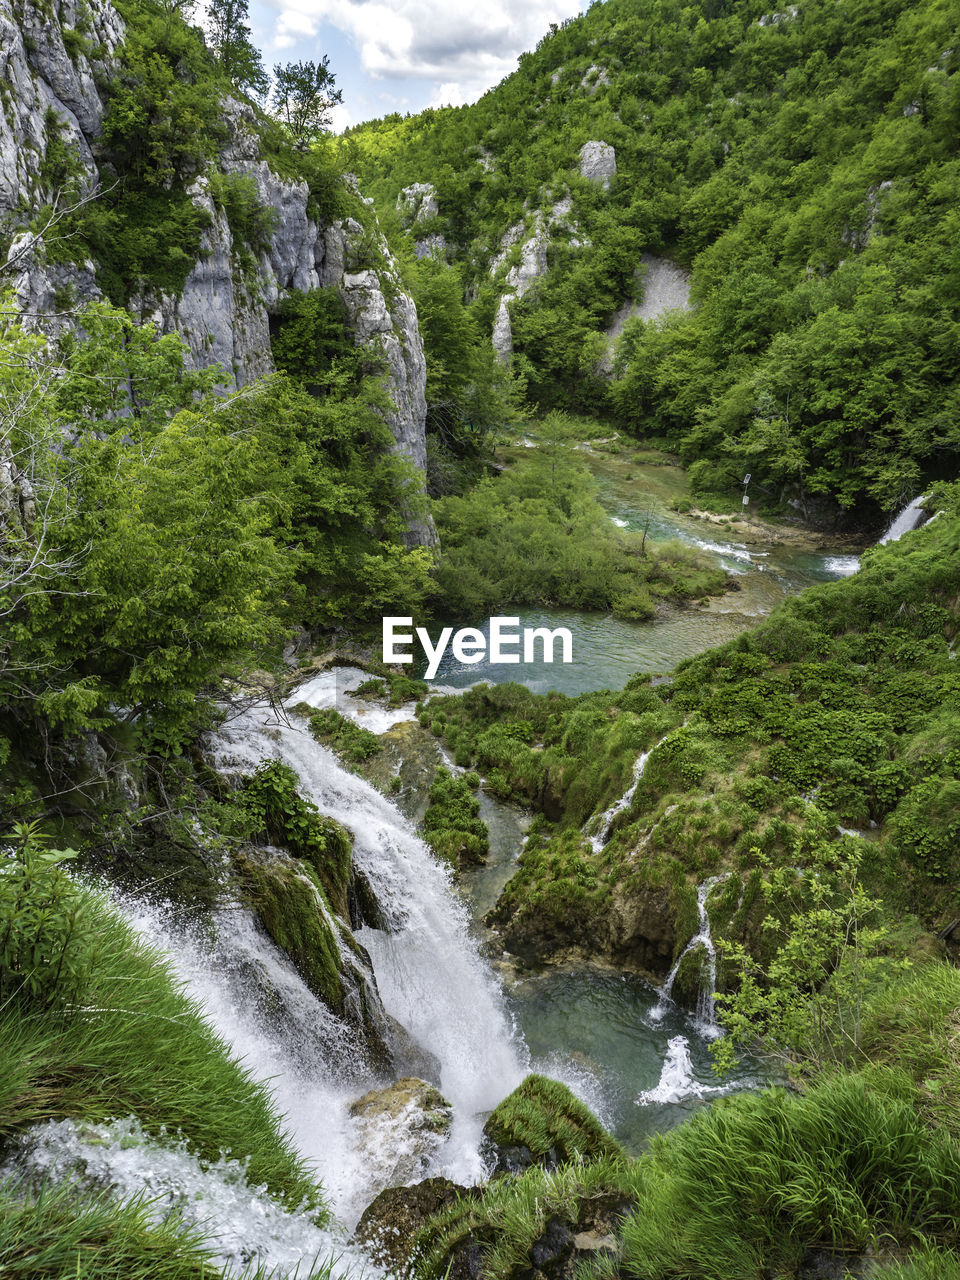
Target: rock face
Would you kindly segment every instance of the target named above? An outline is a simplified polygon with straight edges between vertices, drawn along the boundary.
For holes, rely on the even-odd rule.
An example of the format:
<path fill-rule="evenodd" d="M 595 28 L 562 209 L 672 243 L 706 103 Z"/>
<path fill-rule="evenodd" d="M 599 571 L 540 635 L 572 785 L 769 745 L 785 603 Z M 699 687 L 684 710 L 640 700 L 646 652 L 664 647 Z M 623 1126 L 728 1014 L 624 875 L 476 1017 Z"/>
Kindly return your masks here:
<path fill-rule="evenodd" d="M 690 275 L 679 266 L 667 259 L 644 253 L 641 257 L 641 268 L 637 273 L 638 284 L 642 290 L 641 302 L 628 301 L 621 306 L 614 314 L 606 330 L 609 353 L 599 364 L 603 372 L 611 372 L 613 365 L 614 345 L 629 319 L 638 317 L 646 321 L 652 320 L 672 310 L 690 310 Z"/>
<path fill-rule="evenodd" d="M 619 884 L 614 887 L 610 907 L 599 921 L 590 910 L 583 912 L 573 901 L 547 913 L 524 898 L 505 893 L 485 918 L 486 923 L 497 930 L 504 948 L 526 964 L 589 958 L 606 960 L 627 971 L 663 979 L 669 969 L 677 941 L 677 904 L 670 889 L 633 888 Z"/>
<path fill-rule="evenodd" d="M 414 237 L 414 252 L 418 259 L 437 253 L 443 255 L 447 250 L 447 243 L 442 233 L 435 231 L 418 231 L 418 227 L 430 223 L 439 213 L 435 187 L 430 182 L 413 184 L 401 190 L 397 200 L 397 208 L 404 226 L 413 229 Z"/>
<path fill-rule="evenodd" d="M 365 1162 L 380 1187 L 412 1182 L 423 1176 L 445 1140 L 452 1123 L 452 1107 L 436 1088 L 424 1080 L 408 1076 L 385 1088 L 369 1091 L 351 1105 L 350 1114 L 356 1119 L 360 1132 L 360 1142 L 365 1151 Z"/>
<path fill-rule="evenodd" d="M 310 217 L 308 184 L 278 177 L 261 153 L 255 113 L 249 105 L 226 97 L 221 104 L 228 135 L 216 165 L 223 173 L 253 179 L 261 202 L 277 212 L 270 243 L 251 271 L 242 267 L 225 213 L 214 201 L 207 176 L 199 176 L 187 193 L 209 217 L 198 256 L 180 295 L 149 293 L 131 300 L 131 310 L 163 332 L 180 332 L 195 366 L 221 365 L 226 387 L 241 387 L 273 370 L 269 339 L 270 310 L 288 293 L 335 285 L 345 298 L 356 342 L 383 362 L 386 389 L 394 407 L 386 416 L 398 450 L 422 472 L 425 466 L 425 361 L 414 301 L 407 295 L 369 203 L 355 193 L 357 215 L 322 227 Z M 116 52 L 123 40 L 124 24 L 108 0 L 92 0 L 84 6 L 65 0 L 58 23 L 30 0 L 15 14 L 11 0 L 0 0 L 0 77 L 3 110 L 0 114 L 0 216 L 50 197 L 40 191 L 41 165 L 48 140 L 54 132 L 77 154 L 82 192 L 91 193 L 100 179 L 95 155 L 105 107 L 97 88 L 117 75 Z M 15 242 L 8 255 L 22 310 L 48 312 L 69 291 L 73 303 L 100 297 L 94 265 L 47 265 L 42 246 Z M 65 29 L 75 29 L 83 6 L 89 22 L 83 48 L 97 49 L 96 61 L 63 38 Z M 418 545 L 435 542 L 432 522 L 411 518 L 409 541 Z M 363 254 L 363 270 L 350 269 L 352 260 Z M 431 204 L 424 193 L 417 214 Z"/>
<path fill-rule="evenodd" d="M 572 201 L 568 198 L 555 203 L 546 216 L 540 209 L 535 212 L 529 224 L 525 221 L 512 225 L 501 239 L 500 249 L 491 262 L 490 271 L 495 277 L 510 256 L 515 245 L 521 245 L 519 262 L 510 267 L 504 280 L 504 292 L 501 297 L 494 323 L 492 343 L 498 358 L 503 362 L 507 361 L 512 353 L 512 330 L 508 305 L 510 299 L 521 299 L 547 270 L 547 251 L 552 229 L 573 230 L 570 223 Z"/>
<path fill-rule="evenodd" d="M 591 140 L 583 144 L 580 150 L 580 173 L 582 177 L 600 184 L 607 190 L 617 171 L 615 149 L 611 145 L 599 140 Z"/>
<path fill-rule="evenodd" d="M 438 214 L 438 206 L 435 187 L 430 182 L 413 184 L 401 190 L 397 200 L 397 209 L 407 226 L 411 223 L 424 222 Z"/>

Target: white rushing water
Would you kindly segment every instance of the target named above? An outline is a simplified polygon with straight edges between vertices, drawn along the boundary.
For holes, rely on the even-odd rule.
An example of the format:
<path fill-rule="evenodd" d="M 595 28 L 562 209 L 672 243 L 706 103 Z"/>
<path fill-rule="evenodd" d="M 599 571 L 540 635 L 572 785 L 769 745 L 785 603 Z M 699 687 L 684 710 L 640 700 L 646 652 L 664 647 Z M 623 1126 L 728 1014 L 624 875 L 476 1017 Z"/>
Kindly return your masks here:
<path fill-rule="evenodd" d="M 926 498 L 922 493 L 909 502 L 892 520 L 886 531 L 879 540 L 880 544 L 896 541 L 906 533 L 916 528 L 923 516 L 922 504 Z"/>
<path fill-rule="evenodd" d="M 318 1227 L 307 1212 L 288 1212 L 261 1188 L 250 1188 L 242 1164 L 224 1159 L 204 1168 L 182 1142 L 157 1143 L 147 1136 L 134 1118 L 99 1124 L 78 1124 L 71 1120 L 45 1122 L 29 1132 L 17 1147 L 16 1159 L 2 1171 L 36 1180 L 72 1178 L 80 1185 L 102 1191 L 108 1189 L 124 1199 L 144 1196 L 151 1219 L 157 1223 L 173 1212 L 186 1226 L 198 1228 L 221 1266 L 235 1272 L 254 1267 L 284 1275 L 307 1275 L 313 1263 L 336 1259 L 332 1275 L 353 1279 L 376 1272 L 368 1258 L 336 1231 Z"/>
<path fill-rule="evenodd" d="M 363 727 L 376 734 L 382 734 L 397 724 L 415 719 L 415 702 L 409 702 L 398 708 L 385 707 L 382 703 L 357 696 L 356 691 L 360 686 L 374 678 L 367 672 L 355 667 L 337 666 L 326 669 L 299 687 L 292 702 L 304 702 L 317 709 L 333 708 Z"/>
<path fill-rule="evenodd" d="M 221 771 L 251 773 L 264 757 L 280 758 L 297 772 L 302 793 L 353 833 L 355 861 L 367 877 L 392 930 L 361 929 L 355 934 L 370 956 L 383 1007 L 438 1064 L 440 1088 L 454 1108 L 452 1133 L 429 1173 L 443 1173 L 459 1182 L 474 1183 L 485 1173 L 478 1149 L 484 1116 L 521 1081 L 528 1068 L 526 1053 L 507 1017 L 500 989 L 470 935 L 465 908 L 451 888 L 450 878 L 393 803 L 364 780 L 344 770 L 331 752 L 319 746 L 296 718 L 280 726 L 265 709 L 254 709 L 225 726 L 212 744 L 215 762 Z M 275 1034 L 264 1034 L 262 1021 L 249 1030 L 244 985 L 223 980 L 222 972 L 199 957 L 185 975 L 220 1033 L 249 1060 L 257 1076 L 270 1078 L 299 1147 L 316 1165 L 337 1215 L 349 1224 L 390 1178 L 396 1163 L 396 1134 L 384 1132 L 380 1151 L 369 1134 L 358 1145 L 357 1126 L 346 1108 L 371 1082 L 356 1081 L 348 1039 L 341 1039 L 345 1052 L 317 1052 L 309 1069 Z M 237 937 L 221 944 L 230 955 L 238 951 Z M 174 957 L 183 972 L 182 956 Z"/>
<path fill-rule="evenodd" d="M 726 877 L 716 876 L 708 878 L 697 887 L 698 930 L 687 944 L 669 972 L 661 989 L 660 1000 L 650 1017 L 655 1021 L 663 1016 L 672 1000 L 672 989 L 684 957 L 701 948 L 705 954 L 701 969 L 696 1015 L 697 1026 L 700 1033 L 707 1038 L 717 1037 L 720 1033 L 716 1021 L 714 999 L 716 991 L 716 950 L 711 934 L 707 906 L 707 902 L 712 889 Z"/>
<path fill-rule="evenodd" d="M 600 852 L 609 838 L 613 822 L 620 813 L 627 809 L 632 801 L 643 775 L 646 764 L 653 749 L 641 754 L 635 763 L 630 785 L 620 798 L 599 816 L 599 832 L 589 838 L 594 852 Z"/>
<path fill-rule="evenodd" d="M 597 834 L 589 837 L 594 853 L 599 852 L 603 848 L 610 836 L 612 825 L 616 817 L 630 806 L 644 773 L 648 760 L 664 739 L 662 738 L 647 751 L 641 753 L 634 765 L 631 782 L 624 794 L 601 814 L 598 820 L 599 830 Z"/>
<path fill-rule="evenodd" d="M 683 1035 L 678 1035 L 669 1040 L 660 1078 L 656 1086 L 648 1090 L 642 1091 L 634 1101 L 638 1105 L 663 1104 L 674 1104 L 728 1094 L 742 1088 L 746 1082 L 734 1082 L 723 1085 L 707 1084 L 697 1078 L 690 1051 L 689 1040 Z"/>

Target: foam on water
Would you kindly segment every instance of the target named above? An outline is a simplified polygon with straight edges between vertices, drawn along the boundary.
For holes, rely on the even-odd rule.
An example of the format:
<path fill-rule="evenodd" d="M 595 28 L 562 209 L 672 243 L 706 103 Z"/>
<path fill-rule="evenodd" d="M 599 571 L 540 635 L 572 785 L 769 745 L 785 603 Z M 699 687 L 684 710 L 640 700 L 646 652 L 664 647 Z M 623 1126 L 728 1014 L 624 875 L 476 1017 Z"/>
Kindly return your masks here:
<path fill-rule="evenodd" d="M 242 1165 L 226 1158 L 204 1168 L 182 1142 L 169 1140 L 162 1145 L 148 1137 L 134 1118 L 102 1124 L 78 1124 L 72 1120 L 50 1121 L 35 1127 L 19 1142 L 15 1159 L 2 1171 L 39 1180 L 71 1178 L 85 1187 L 112 1191 L 125 1199 L 143 1195 L 154 1223 L 175 1212 L 186 1225 L 199 1228 L 208 1246 L 223 1267 L 243 1269 L 251 1265 L 285 1274 L 307 1274 L 312 1263 L 334 1258 L 333 1277 L 382 1273 L 339 1230 L 319 1228 L 308 1212 L 290 1212 L 261 1188 L 250 1188 Z"/>
<path fill-rule="evenodd" d="M 368 672 L 350 666 L 337 666 L 325 670 L 298 687 L 292 702 L 304 702 L 317 709 L 333 708 L 363 727 L 376 734 L 382 734 L 397 724 L 415 719 L 415 702 L 410 702 L 398 708 L 390 708 L 378 703 L 355 696 L 354 691 L 372 678 Z"/>
<path fill-rule="evenodd" d="M 669 1040 L 659 1082 L 653 1088 L 641 1092 L 635 1100 L 638 1105 L 679 1103 L 690 1099 L 722 1094 L 731 1091 L 735 1086 L 706 1085 L 698 1081 L 694 1073 L 688 1040 L 684 1035 L 678 1035 Z"/>

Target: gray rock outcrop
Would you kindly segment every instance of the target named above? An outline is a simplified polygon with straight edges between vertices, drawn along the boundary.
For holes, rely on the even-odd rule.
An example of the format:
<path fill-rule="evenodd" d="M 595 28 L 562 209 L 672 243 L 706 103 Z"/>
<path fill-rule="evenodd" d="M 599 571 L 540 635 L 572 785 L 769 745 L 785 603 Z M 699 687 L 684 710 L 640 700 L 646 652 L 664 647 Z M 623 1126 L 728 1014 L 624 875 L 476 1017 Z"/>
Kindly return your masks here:
<path fill-rule="evenodd" d="M 401 190 L 397 200 L 397 208 L 406 226 L 418 222 L 424 222 L 438 214 L 438 206 L 435 188 L 431 182 L 413 184 Z"/>
<path fill-rule="evenodd" d="M 690 276 L 685 270 L 672 261 L 644 253 L 641 257 L 641 268 L 637 273 L 638 286 L 642 291 L 641 301 L 627 301 L 614 313 L 605 332 L 609 352 L 599 362 L 600 371 L 607 373 L 612 371 L 616 343 L 628 320 L 639 317 L 647 322 L 673 310 L 690 310 Z"/>
<path fill-rule="evenodd" d="M 611 181 L 617 171 L 615 149 L 608 143 L 598 140 L 590 140 L 583 144 L 579 152 L 580 162 L 579 170 L 581 176 L 608 189 Z"/>
<path fill-rule="evenodd" d="M 504 291 L 499 302 L 492 335 L 492 344 L 499 360 L 505 363 L 512 353 L 512 329 L 508 304 L 510 300 L 524 298 L 536 281 L 546 274 L 548 264 L 547 251 L 552 231 L 562 229 L 572 232 L 574 228 L 571 220 L 572 200 L 568 197 L 555 203 L 547 215 L 538 209 L 530 221 L 519 222 L 510 227 L 501 239 L 499 250 L 491 262 L 490 272 L 494 277 L 501 270 L 510 257 L 515 245 L 520 244 L 519 260 L 509 268 L 503 282 Z M 574 236 L 570 243 L 579 244 Z"/>
<path fill-rule="evenodd" d="M 253 180 L 260 202 L 276 211 L 270 242 L 251 270 L 247 246 L 236 245 L 224 210 L 214 198 L 208 175 L 198 176 L 187 193 L 208 218 L 196 260 L 179 294 L 146 292 L 130 300 L 131 311 L 163 333 L 179 332 L 195 368 L 216 363 L 224 370 L 224 386 L 240 388 L 273 370 L 269 338 L 269 313 L 288 293 L 334 285 L 344 297 L 356 342 L 382 363 L 385 388 L 393 407 L 385 414 L 397 449 L 423 473 L 425 466 L 425 360 L 415 305 L 404 289 L 369 202 L 355 194 L 357 216 L 320 226 L 311 215 L 308 184 L 278 176 L 261 153 L 256 115 L 250 105 L 225 97 L 221 105 L 228 136 L 216 165 L 224 174 Z M 48 203 L 53 193 L 41 190 L 42 160 L 53 130 L 76 153 L 81 194 L 93 192 L 100 179 L 95 155 L 105 107 L 97 87 L 117 75 L 115 56 L 125 25 L 108 0 L 89 0 L 83 45 L 64 43 L 64 29 L 77 29 L 79 4 L 65 0 L 58 23 L 30 0 L 16 12 L 10 0 L 0 0 L 0 212 L 15 221 L 22 207 Z M 17 242 L 8 254 L 20 308 L 49 314 L 65 299 L 81 304 L 100 296 L 95 263 L 55 264 L 47 261 L 43 245 Z M 408 541 L 417 545 L 436 542 L 431 521 L 411 516 Z M 434 196 L 423 190 L 416 214 L 426 217 Z M 363 270 L 351 265 L 362 258 Z"/>

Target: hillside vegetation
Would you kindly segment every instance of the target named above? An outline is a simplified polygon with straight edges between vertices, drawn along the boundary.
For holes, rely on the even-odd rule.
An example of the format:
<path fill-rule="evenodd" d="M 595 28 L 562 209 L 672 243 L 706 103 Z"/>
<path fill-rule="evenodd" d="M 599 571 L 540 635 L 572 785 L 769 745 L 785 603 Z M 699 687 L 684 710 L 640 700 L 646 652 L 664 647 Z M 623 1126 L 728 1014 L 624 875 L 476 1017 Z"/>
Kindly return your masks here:
<path fill-rule="evenodd" d="M 852 7 L 814 0 L 772 14 L 755 0 L 685 6 L 670 0 L 608 0 L 551 32 L 505 81 L 472 106 L 384 118 L 351 131 L 343 143 L 345 158 L 399 232 L 395 203 L 401 188 L 418 181 L 435 184 L 439 213 L 414 226 L 417 236 L 441 232 L 466 286 L 476 324 L 489 334 L 507 270 L 521 252 L 511 227 L 532 238 L 537 214 L 570 197 L 572 213 L 546 219 L 548 272 L 510 306 L 514 371 L 533 405 L 612 414 L 636 434 L 663 439 L 689 463 L 695 490 L 724 491 L 749 471 L 770 503 L 790 496 L 808 512 L 841 508 L 870 523 L 914 495 L 928 479 L 957 474 L 958 135 L 959 105 L 956 0 L 867 0 Z M 643 292 L 643 253 L 665 256 L 691 271 L 694 310 L 626 324 L 612 379 L 600 371 L 613 311 Z M 616 171 L 608 189 L 579 175 L 579 148 L 600 139 L 616 149 Z"/>

